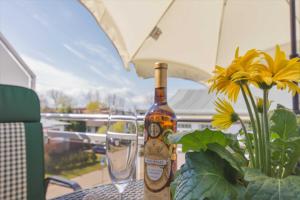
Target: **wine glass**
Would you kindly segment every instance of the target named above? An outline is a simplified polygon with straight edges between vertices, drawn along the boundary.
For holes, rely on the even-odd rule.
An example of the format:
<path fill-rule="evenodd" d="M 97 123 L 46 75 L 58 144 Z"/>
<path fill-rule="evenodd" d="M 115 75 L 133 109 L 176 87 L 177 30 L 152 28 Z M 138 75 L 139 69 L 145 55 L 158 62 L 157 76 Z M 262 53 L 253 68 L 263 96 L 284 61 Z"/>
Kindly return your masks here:
<path fill-rule="evenodd" d="M 129 182 L 133 179 L 136 169 L 136 160 L 138 143 L 137 126 L 137 119 L 135 109 L 129 102 L 124 102 L 120 105 L 115 105 L 111 106 L 110 110 L 107 133 L 106 138 L 106 152 L 108 163 L 108 169 L 110 177 L 113 183 L 119 192 L 120 196 L 120 199 L 122 199 L 122 194 Z"/>

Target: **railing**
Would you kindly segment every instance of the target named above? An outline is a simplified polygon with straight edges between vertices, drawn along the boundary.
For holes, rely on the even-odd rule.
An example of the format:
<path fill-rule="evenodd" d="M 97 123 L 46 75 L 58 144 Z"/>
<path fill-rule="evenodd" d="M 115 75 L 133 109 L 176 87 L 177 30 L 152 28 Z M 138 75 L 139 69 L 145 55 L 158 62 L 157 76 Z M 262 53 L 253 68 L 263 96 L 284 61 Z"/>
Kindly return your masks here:
<path fill-rule="evenodd" d="M 108 119 L 108 114 L 73 114 L 55 113 L 42 113 L 42 117 L 52 119 L 66 120 L 81 121 L 86 121 L 90 120 L 97 121 L 107 121 Z M 211 115 L 213 114 L 208 114 L 206 115 L 177 115 L 177 121 L 180 122 L 200 122 L 207 123 L 211 122 Z M 144 120 L 144 116 L 142 115 L 138 115 L 137 118 L 138 121 L 142 121 Z"/>
<path fill-rule="evenodd" d="M 80 132 L 62 131 L 50 130 L 52 129 L 48 130 L 43 131 L 49 136 L 52 137 L 61 137 L 63 138 L 73 140 L 71 141 L 75 142 L 77 141 L 81 143 L 100 144 L 106 141 L 106 135 L 104 134 L 94 133 L 84 132 Z M 144 137 L 139 136 L 138 139 L 138 143 L 140 144 L 144 144 Z M 125 135 L 123 134 L 119 134 L 115 133 L 120 139 Z"/>
<path fill-rule="evenodd" d="M 68 139 L 73 141 L 74 142 L 79 141 L 77 142 L 84 143 L 99 144 L 105 142 L 105 134 L 94 133 L 88 132 L 82 132 L 64 131 L 60 131 L 48 129 L 44 130 L 48 137 L 54 138 L 57 137 Z M 74 114 L 54 113 L 42 113 L 42 117 L 48 119 L 52 119 L 68 121 L 90 121 L 107 122 L 108 120 L 108 114 Z M 206 123 L 210 123 L 211 122 L 211 118 L 208 114 L 208 116 L 179 116 L 181 115 L 177 116 L 177 121 L 180 122 Z M 144 116 L 140 115 L 136 117 L 139 123 L 140 123 L 144 120 Z M 144 137 L 140 136 L 138 138 L 138 143 L 140 144 L 144 144 Z M 121 138 L 124 136 L 121 134 L 117 136 Z"/>
<path fill-rule="evenodd" d="M 44 131 L 48 136 L 54 138 L 59 137 L 72 140 L 74 142 L 79 141 L 77 142 L 84 143 L 99 144 L 105 142 L 105 134 L 94 133 L 88 132 L 82 132 L 64 131 L 60 131 L 48 129 Z M 54 119 L 68 121 L 89 121 L 108 122 L 108 114 L 72 114 L 52 113 L 42 113 L 42 117 L 48 119 Z M 204 123 L 211 123 L 211 115 L 189 115 L 191 116 L 183 115 L 177 115 L 177 122 Z M 136 117 L 139 123 L 140 123 L 144 120 L 144 116 L 140 115 Z M 139 136 L 138 141 L 139 144 L 144 144 L 144 137 Z M 248 121 L 248 117 L 244 116 L 243 119 Z M 123 137 L 122 134 L 117 135 L 121 138 Z"/>

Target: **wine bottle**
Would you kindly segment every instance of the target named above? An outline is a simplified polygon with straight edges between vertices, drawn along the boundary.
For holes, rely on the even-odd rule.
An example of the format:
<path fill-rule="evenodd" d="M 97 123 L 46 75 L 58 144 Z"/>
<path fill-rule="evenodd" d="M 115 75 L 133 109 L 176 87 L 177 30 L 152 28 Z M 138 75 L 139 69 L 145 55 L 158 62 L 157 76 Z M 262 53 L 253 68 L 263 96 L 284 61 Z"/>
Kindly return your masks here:
<path fill-rule="evenodd" d="M 144 123 L 145 125 L 144 162 L 144 200 L 171 200 L 170 184 L 174 177 L 177 167 L 177 162 L 176 145 L 172 144 L 168 144 L 167 139 L 168 135 L 176 132 L 177 121 L 176 120 L 176 116 L 172 109 L 168 106 L 167 99 L 167 69 L 168 65 L 165 63 L 156 63 L 154 68 L 155 80 L 155 96 L 154 103 L 146 114 Z"/>

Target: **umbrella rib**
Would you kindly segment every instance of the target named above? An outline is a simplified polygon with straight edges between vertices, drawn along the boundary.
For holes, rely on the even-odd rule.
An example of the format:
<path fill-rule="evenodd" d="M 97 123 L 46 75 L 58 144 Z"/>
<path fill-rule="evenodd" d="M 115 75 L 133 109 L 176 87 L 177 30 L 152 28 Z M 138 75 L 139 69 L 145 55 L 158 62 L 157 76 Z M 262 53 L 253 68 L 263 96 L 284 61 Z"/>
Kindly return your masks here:
<path fill-rule="evenodd" d="M 155 24 L 155 26 L 153 28 L 143 41 L 139 46 L 137 50 L 135 52 L 130 59 L 131 60 L 133 60 L 137 54 L 138 54 L 140 50 L 143 46 L 146 41 L 149 37 L 154 28 L 157 27 L 157 26 L 166 14 L 170 8 L 171 8 L 173 4 L 176 0 L 172 0 L 172 1 L 165 10 L 164 12 Z"/>
<path fill-rule="evenodd" d="M 220 47 L 221 42 L 221 38 L 223 25 L 225 13 L 225 8 L 228 2 L 228 0 L 224 0 L 223 3 L 222 12 L 220 22 L 221 20 L 220 24 L 218 36 L 217 50 L 216 55 L 215 63 L 216 65 L 218 60 Z"/>

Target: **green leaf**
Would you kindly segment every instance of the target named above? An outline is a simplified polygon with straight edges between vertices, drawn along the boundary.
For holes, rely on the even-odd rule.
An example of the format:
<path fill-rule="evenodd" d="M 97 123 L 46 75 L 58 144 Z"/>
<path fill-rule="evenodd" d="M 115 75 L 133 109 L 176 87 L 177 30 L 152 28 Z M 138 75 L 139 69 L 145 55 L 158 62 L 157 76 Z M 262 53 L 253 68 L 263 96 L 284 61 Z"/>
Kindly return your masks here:
<path fill-rule="evenodd" d="M 173 189 L 175 188 L 175 193 L 173 199 L 178 200 L 202 200 L 206 199 L 219 200 L 234 200 L 239 199 L 239 196 L 244 193 L 244 187 L 237 182 L 237 178 L 239 177 L 239 173 L 233 168 L 230 165 L 227 161 L 221 158 L 215 153 L 209 150 L 205 151 L 197 152 L 192 152 L 186 153 L 186 162 L 181 168 L 178 175 L 172 185 Z"/>
<path fill-rule="evenodd" d="M 271 147 L 272 155 L 272 175 L 278 178 L 283 178 L 295 172 L 295 167 L 300 157 L 300 134 L 296 116 L 293 112 L 285 108 L 280 107 L 273 111 L 270 117 L 270 128 L 272 135 Z"/>
<path fill-rule="evenodd" d="M 245 200 L 295 200 L 300 199 L 300 177 L 296 176 L 289 176 L 283 179 L 278 179 L 266 176 L 256 169 L 252 169 L 248 168 L 246 171 L 245 178 L 249 183 L 245 195 Z"/>
<path fill-rule="evenodd" d="M 272 157 L 273 173 L 275 177 L 281 178 L 285 177 L 293 173 L 295 169 L 296 165 L 299 160 L 300 156 L 300 137 L 294 137 L 287 140 L 284 140 L 280 138 L 276 139 L 271 143 L 272 151 Z"/>
<path fill-rule="evenodd" d="M 237 161 L 237 160 L 233 155 L 233 154 L 228 151 L 225 147 L 221 146 L 218 144 L 208 144 L 208 149 L 216 153 L 223 159 L 230 163 L 231 166 L 235 169 L 241 174 L 243 174 L 243 171 L 240 164 L 242 164 L 241 163 Z"/>
<path fill-rule="evenodd" d="M 293 112 L 283 107 L 280 107 L 273 111 L 270 117 L 270 129 L 272 133 L 271 152 L 272 150 L 272 175 L 278 178 L 283 178 L 293 173 L 294 173 L 296 164 L 300 157 L 300 134 L 296 116 Z"/>
<path fill-rule="evenodd" d="M 298 131 L 296 115 L 291 111 L 287 109 L 283 108 L 278 108 L 272 112 L 272 114 L 270 117 L 270 123 L 271 121 L 270 128 L 271 132 L 277 133 L 282 139 L 288 139 L 288 138 L 300 136 L 300 134 Z"/>
<path fill-rule="evenodd" d="M 248 165 L 248 161 L 246 157 L 245 156 L 245 149 L 243 149 L 240 145 L 240 143 L 243 141 L 238 140 L 238 134 L 225 134 L 226 139 L 227 137 L 228 143 L 227 149 L 229 149 L 232 154 L 238 161 L 240 166 L 246 166 Z"/>
<path fill-rule="evenodd" d="M 228 141 L 224 135 L 225 134 L 220 131 L 214 131 L 209 129 L 206 129 L 202 130 L 197 130 L 193 132 L 189 133 L 183 133 L 173 134 L 168 137 L 170 143 L 177 144 L 182 144 L 182 148 L 183 152 L 192 151 L 197 151 L 206 150 L 208 144 L 216 143 L 222 146 L 226 146 Z"/>

